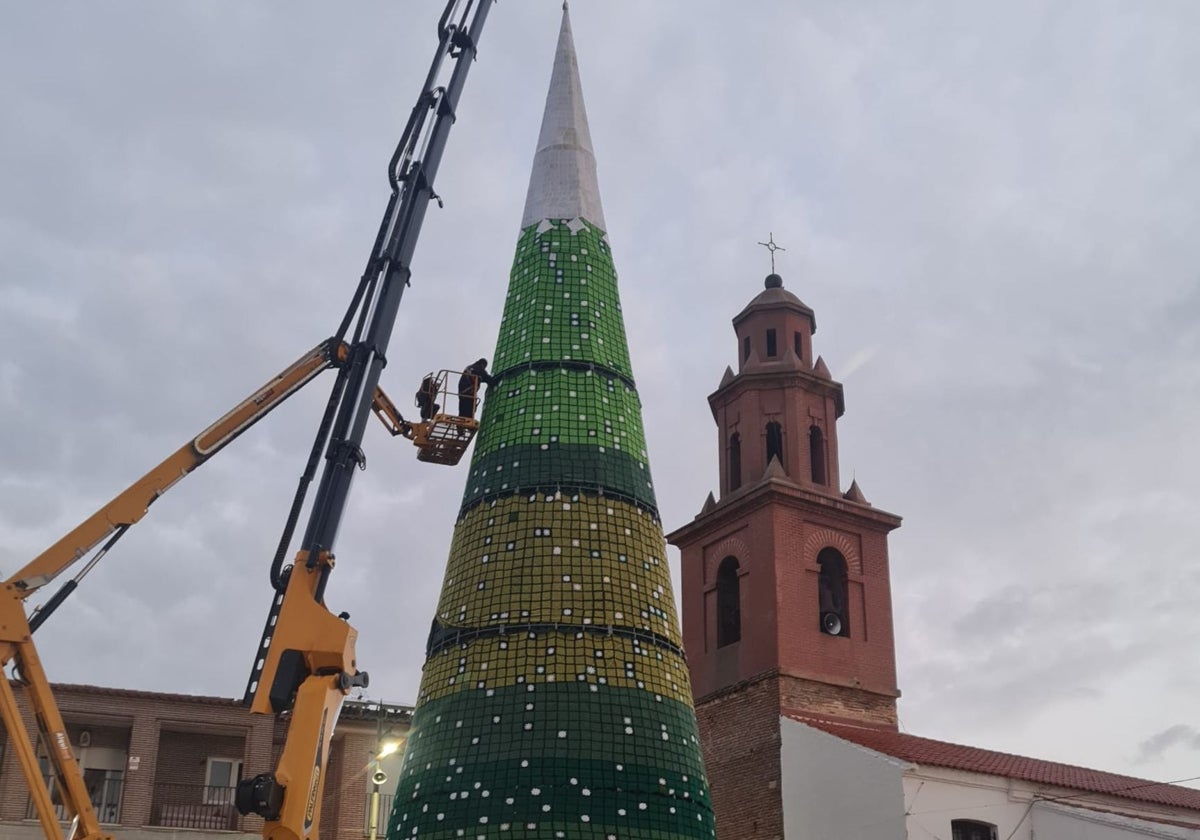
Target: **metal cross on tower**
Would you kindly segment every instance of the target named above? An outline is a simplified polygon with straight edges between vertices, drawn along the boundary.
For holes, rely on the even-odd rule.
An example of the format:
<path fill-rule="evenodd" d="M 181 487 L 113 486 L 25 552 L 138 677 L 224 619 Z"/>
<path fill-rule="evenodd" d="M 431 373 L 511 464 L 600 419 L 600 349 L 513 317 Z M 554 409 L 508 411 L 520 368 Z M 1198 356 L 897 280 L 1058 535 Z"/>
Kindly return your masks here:
<path fill-rule="evenodd" d="M 758 244 L 767 248 L 770 253 L 771 259 L 771 273 L 776 274 L 775 261 L 775 251 L 786 251 L 787 249 L 777 245 L 773 240 L 773 231 L 769 236 L 768 242 L 759 242 Z"/>

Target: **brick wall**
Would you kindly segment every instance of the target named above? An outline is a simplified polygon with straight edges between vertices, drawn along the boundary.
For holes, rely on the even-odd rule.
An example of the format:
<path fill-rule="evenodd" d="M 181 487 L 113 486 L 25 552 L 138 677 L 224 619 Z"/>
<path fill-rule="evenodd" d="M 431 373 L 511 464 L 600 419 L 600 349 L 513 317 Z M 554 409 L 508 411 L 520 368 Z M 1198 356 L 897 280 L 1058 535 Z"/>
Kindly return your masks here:
<path fill-rule="evenodd" d="M 128 747 L 130 733 L 128 727 L 120 726 L 108 726 L 83 723 L 68 723 L 67 728 L 68 736 L 73 744 L 80 745 L 80 737 L 83 732 L 87 732 L 90 740 L 90 746 L 97 748 L 113 748 L 124 749 Z"/>
<path fill-rule="evenodd" d="M 156 776 L 156 781 L 171 784 L 202 786 L 206 784 L 207 763 L 209 758 L 224 758 L 242 761 L 245 749 L 246 735 L 229 735 L 194 732 L 161 731 L 158 749 Z"/>
<path fill-rule="evenodd" d="M 336 740 L 331 756 L 331 767 L 326 779 L 325 794 L 323 800 L 322 837 L 332 840 L 347 840 L 364 837 L 370 789 L 370 775 L 373 769 L 376 751 L 375 730 L 373 726 L 357 728 L 347 726 Z M 380 814 L 380 837 L 385 833 L 387 814 Z M 383 789 L 390 794 L 394 781 Z"/>
<path fill-rule="evenodd" d="M 780 675 L 779 682 L 781 712 L 824 718 L 843 719 L 893 728 L 898 727 L 895 699 L 855 688 L 832 685 L 786 675 Z"/>
<path fill-rule="evenodd" d="M 347 775 L 353 776 L 353 771 L 348 772 L 344 752 L 344 738 L 335 737 L 331 744 L 330 752 L 326 765 L 320 822 L 320 834 L 322 838 L 334 838 L 339 836 L 338 829 L 344 821 L 342 798 L 339 794 L 342 788 L 344 779 Z M 361 828 L 356 836 L 361 837 Z"/>
<path fill-rule="evenodd" d="M 773 674 L 767 674 L 699 700 L 696 708 L 705 762 L 717 823 L 717 836 L 722 840 L 774 840 L 783 836 L 783 816 L 780 786 L 780 719 L 778 678 Z"/>
<path fill-rule="evenodd" d="M 7 745 L 0 760 L 0 821 L 14 821 L 24 819 L 28 801 L 28 790 L 15 751 Z M 33 713 L 27 704 L 21 703 L 20 711 L 27 732 L 36 731 Z M 20 687 L 14 686 L 20 700 L 22 693 Z"/>

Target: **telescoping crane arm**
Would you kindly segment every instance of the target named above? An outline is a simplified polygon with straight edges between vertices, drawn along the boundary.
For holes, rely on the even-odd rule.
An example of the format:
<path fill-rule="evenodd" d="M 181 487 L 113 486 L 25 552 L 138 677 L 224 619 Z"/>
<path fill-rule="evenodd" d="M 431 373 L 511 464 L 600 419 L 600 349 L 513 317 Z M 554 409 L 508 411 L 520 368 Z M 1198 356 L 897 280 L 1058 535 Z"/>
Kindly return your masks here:
<path fill-rule="evenodd" d="M 439 43 L 422 90 L 388 168 L 391 193 L 367 264 L 339 335 L 355 321 L 348 360 L 340 370 L 314 448 L 324 446 L 325 463 L 304 533 L 292 566 L 281 565 L 303 497 L 299 491 L 270 574 L 276 590 L 246 692 L 253 713 L 268 714 L 291 713 L 288 736 L 274 772 L 265 772 L 239 782 L 235 802 L 241 813 L 255 813 L 265 818 L 264 837 L 270 840 L 316 840 L 330 743 L 343 700 L 353 687 L 367 685 L 367 674 L 359 670 L 355 652 L 356 634 L 345 614 L 335 615 L 325 605 L 325 590 L 334 565 L 334 547 L 355 469 L 365 465 L 362 442 L 402 296 L 411 276 L 411 262 L 429 202 L 438 198 L 432 187 L 492 0 L 449 0 L 438 24 Z M 447 83 L 439 84 L 444 64 L 450 68 Z"/>

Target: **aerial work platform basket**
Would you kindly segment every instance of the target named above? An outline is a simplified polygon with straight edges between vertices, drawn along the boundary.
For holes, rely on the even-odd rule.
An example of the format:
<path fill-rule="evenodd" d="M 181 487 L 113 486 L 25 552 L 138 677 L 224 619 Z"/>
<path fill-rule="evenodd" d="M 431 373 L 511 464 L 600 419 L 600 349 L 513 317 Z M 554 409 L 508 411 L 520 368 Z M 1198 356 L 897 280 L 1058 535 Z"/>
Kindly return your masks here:
<path fill-rule="evenodd" d="M 416 425 L 413 441 L 418 448 L 418 461 L 450 465 L 455 465 L 459 462 L 478 429 L 479 425 L 475 419 L 455 415 L 437 414 L 429 420 Z"/>
<path fill-rule="evenodd" d="M 423 379 L 414 399 L 421 418 L 418 422 L 406 421 L 382 391 L 377 391 L 372 409 L 392 434 L 409 438 L 418 449 L 418 461 L 447 465 L 457 465 L 480 427 L 474 416 L 479 403 L 479 382 L 477 377 L 462 391 L 465 372 L 442 370 L 427 374 Z M 448 413 L 451 407 L 458 408 L 459 414 Z M 455 385 L 453 392 L 449 385 L 453 381 Z"/>

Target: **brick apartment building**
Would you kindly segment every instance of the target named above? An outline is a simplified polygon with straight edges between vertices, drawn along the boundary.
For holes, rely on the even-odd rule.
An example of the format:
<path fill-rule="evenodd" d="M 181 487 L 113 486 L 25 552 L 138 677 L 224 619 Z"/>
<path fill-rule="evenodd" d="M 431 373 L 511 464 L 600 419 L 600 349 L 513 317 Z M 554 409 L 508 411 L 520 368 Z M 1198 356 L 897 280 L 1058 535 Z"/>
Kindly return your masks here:
<path fill-rule="evenodd" d="M 160 837 L 174 829 L 187 829 L 188 837 L 201 840 L 208 834 L 229 838 L 232 831 L 256 836 L 262 828 L 259 817 L 241 817 L 233 806 L 233 791 L 238 778 L 271 770 L 282 747 L 288 724 L 286 718 L 250 715 L 239 700 L 61 684 L 55 693 L 99 818 L 122 838 Z M 372 786 L 371 777 L 378 754 L 406 740 L 411 707 L 354 701 L 345 704 L 333 741 L 328 767 L 320 833 L 322 840 L 359 840 L 368 834 Z M 7 749 L 6 734 L 0 730 L 0 840 L 36 840 L 42 834 L 31 807 L 29 792 L 14 752 Z M 378 834 L 385 833 L 392 784 L 381 787 Z M 394 783 L 401 752 L 379 760 Z M 32 712 L 22 705 L 27 727 L 34 733 Z"/>

